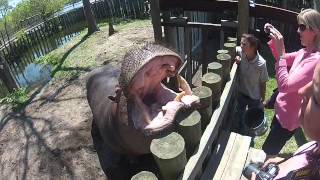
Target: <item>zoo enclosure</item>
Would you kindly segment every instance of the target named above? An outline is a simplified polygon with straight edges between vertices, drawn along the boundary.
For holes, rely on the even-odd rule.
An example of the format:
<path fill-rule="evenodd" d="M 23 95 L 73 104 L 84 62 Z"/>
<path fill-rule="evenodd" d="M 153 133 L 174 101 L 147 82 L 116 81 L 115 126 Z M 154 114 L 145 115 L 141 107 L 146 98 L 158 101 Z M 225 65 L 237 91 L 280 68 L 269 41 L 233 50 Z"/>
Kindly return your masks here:
<path fill-rule="evenodd" d="M 57 13 L 58 15 L 37 24 L 30 21 L 37 19 L 36 17 L 29 18 L 30 22 L 24 22 L 24 26 L 29 28 L 28 29 L 12 38 L 5 37 L 5 34 L 0 32 L 0 65 L 1 70 L 0 84 L 4 85 L 7 90 L 11 91 L 15 88 L 21 87 L 26 85 L 19 83 L 23 79 L 27 79 L 24 75 L 23 71 L 28 65 L 32 63 L 38 58 L 43 56 L 68 41 L 74 36 L 78 34 L 79 28 L 74 28 L 78 26 L 84 27 L 85 18 L 82 5 L 62 14 Z M 143 0 L 101 0 L 99 1 L 94 1 L 91 5 L 92 11 L 98 20 L 111 19 L 109 20 L 122 19 L 131 19 L 142 18 L 148 16 L 148 4 Z M 35 26 L 29 27 L 30 24 Z M 60 34 L 58 38 L 55 37 Z"/>

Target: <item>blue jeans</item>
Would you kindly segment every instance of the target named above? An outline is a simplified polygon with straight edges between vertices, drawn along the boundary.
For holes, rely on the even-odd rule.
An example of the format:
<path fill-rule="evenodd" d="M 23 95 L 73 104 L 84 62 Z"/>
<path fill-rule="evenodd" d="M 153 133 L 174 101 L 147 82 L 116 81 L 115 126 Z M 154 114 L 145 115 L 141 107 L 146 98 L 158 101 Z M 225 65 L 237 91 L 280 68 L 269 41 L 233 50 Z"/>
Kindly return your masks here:
<path fill-rule="evenodd" d="M 247 109 L 254 108 L 263 108 L 263 105 L 261 101 L 260 100 L 256 100 L 251 98 L 250 97 L 245 95 L 241 93 L 240 92 L 237 98 L 237 103 L 236 110 L 239 118 L 240 128 L 243 129 L 244 125 L 244 117 L 247 107 L 249 108 Z"/>

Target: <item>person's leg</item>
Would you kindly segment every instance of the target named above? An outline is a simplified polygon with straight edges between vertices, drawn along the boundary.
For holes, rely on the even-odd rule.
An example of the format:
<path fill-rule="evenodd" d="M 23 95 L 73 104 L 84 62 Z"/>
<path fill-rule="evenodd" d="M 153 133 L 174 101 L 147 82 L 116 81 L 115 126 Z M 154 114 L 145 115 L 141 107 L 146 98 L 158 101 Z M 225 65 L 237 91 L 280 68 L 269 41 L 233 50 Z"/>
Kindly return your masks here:
<path fill-rule="evenodd" d="M 263 103 L 259 100 L 250 99 L 248 102 L 248 109 L 253 108 L 259 108 L 263 109 Z"/>
<path fill-rule="evenodd" d="M 271 125 L 271 129 L 262 147 L 262 150 L 268 155 L 278 155 L 282 148 L 286 143 L 293 135 L 295 133 L 295 129 L 294 131 L 290 131 L 284 128 L 283 129 L 280 123 L 279 123 L 277 118 L 274 115 L 273 120 Z"/>
<path fill-rule="evenodd" d="M 246 110 L 247 104 L 248 106 L 247 98 L 240 94 L 239 94 L 237 98 L 236 112 L 238 117 L 238 123 L 237 121 L 238 128 L 241 128 L 244 120 L 244 114 Z"/>

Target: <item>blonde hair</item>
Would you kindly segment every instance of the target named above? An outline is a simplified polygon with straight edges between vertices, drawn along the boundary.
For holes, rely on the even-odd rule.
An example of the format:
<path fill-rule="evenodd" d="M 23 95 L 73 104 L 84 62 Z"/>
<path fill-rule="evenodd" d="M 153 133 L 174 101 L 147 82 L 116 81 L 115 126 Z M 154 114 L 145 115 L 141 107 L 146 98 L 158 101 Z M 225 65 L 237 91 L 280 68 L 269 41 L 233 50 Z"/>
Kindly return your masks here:
<path fill-rule="evenodd" d="M 315 45 L 316 47 L 320 48 L 320 14 L 317 10 L 311 9 L 305 9 L 301 11 L 297 17 L 297 20 L 299 24 L 303 24 L 307 26 L 307 27 L 312 29 L 312 30 L 316 32 Z"/>

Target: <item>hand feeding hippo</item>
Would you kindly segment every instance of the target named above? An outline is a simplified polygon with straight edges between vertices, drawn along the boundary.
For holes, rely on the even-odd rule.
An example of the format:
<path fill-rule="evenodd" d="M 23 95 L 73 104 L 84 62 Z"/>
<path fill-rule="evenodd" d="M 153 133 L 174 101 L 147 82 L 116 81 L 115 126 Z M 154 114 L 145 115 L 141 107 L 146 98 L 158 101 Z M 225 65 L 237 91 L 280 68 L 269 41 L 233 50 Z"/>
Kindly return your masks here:
<path fill-rule="evenodd" d="M 92 73 L 87 83 L 87 96 L 94 118 L 93 123 L 98 129 L 103 140 L 113 151 L 124 154 L 131 154 L 136 155 L 150 153 L 149 147 L 152 139 L 163 132 L 169 132 L 173 127 L 175 115 L 182 108 L 189 108 L 194 105 L 199 103 L 199 98 L 193 95 L 189 85 L 183 78 L 178 75 L 178 79 L 182 93 L 177 93 L 169 89 L 161 82 L 168 77 L 172 77 L 177 75 L 178 70 L 182 64 L 182 61 L 178 54 L 160 45 L 152 44 L 147 44 L 142 47 L 137 48 L 127 53 L 122 63 L 121 70 L 110 65 L 102 69 Z"/>

